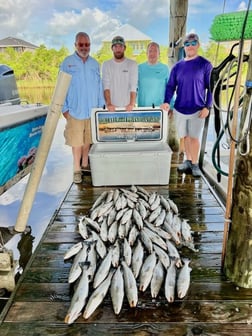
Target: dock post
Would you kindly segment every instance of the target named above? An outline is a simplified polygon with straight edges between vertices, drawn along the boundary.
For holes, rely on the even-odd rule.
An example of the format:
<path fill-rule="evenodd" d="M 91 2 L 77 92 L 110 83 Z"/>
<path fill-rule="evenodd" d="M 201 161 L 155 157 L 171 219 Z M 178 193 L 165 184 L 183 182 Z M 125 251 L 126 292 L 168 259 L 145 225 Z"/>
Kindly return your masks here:
<path fill-rule="evenodd" d="M 31 171 L 27 185 L 24 193 L 23 200 L 21 204 L 14 229 L 17 232 L 24 232 L 26 228 L 27 223 L 34 199 L 48 155 L 55 132 L 58 121 L 61 114 L 61 110 L 66 97 L 67 91 L 68 90 L 71 78 L 71 75 L 64 72 L 60 71 L 58 77 L 56 85 L 48 112 L 40 141 L 34 162 Z"/>

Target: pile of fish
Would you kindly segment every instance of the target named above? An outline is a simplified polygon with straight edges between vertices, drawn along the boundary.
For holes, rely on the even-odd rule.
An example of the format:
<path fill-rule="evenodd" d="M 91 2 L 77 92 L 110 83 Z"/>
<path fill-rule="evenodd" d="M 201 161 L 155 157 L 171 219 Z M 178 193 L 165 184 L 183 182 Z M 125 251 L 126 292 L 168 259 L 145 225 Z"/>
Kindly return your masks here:
<path fill-rule="evenodd" d="M 130 307 L 136 307 L 138 302 L 138 291 L 145 291 L 150 288 L 151 297 L 156 298 L 163 284 L 165 296 L 168 302 L 173 302 L 176 294 L 179 298 L 183 298 L 186 294 L 190 285 L 190 272 L 189 259 L 181 257 L 177 247 L 186 246 L 195 251 L 191 229 L 188 220 L 181 218 L 177 206 L 174 201 L 155 192 L 148 192 L 145 188 L 138 186 L 105 191 L 97 198 L 89 212 L 88 216 L 83 216 L 79 219 L 78 228 L 82 240 L 71 247 L 64 255 L 64 260 L 73 259 L 69 273 L 68 282 L 75 284 L 75 289 L 68 312 L 65 318 L 65 323 L 72 324 L 82 313 L 85 320 L 90 317 L 110 290 L 112 305 L 115 314 L 119 314 L 123 304 L 124 297 L 127 298 Z"/>

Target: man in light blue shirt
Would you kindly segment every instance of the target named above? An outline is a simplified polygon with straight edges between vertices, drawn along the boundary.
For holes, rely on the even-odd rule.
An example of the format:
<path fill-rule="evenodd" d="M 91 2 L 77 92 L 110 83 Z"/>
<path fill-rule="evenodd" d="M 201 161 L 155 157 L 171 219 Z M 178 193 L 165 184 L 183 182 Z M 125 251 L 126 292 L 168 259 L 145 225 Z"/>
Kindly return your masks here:
<path fill-rule="evenodd" d="M 90 39 L 88 35 L 82 31 L 76 34 L 75 45 L 76 51 L 71 55 L 65 58 L 60 68 L 61 71 L 68 73 L 72 76 L 71 81 L 65 101 L 62 110 L 63 115 L 67 121 L 64 133 L 66 144 L 72 147 L 73 159 L 73 179 L 75 183 L 82 183 L 82 175 L 81 168 L 85 169 L 88 165 L 88 155 L 91 142 L 92 144 L 90 119 L 92 108 L 104 106 L 104 100 L 102 83 L 100 75 L 100 68 L 98 62 L 89 55 L 90 49 Z"/>
<path fill-rule="evenodd" d="M 141 63 L 138 67 L 138 93 L 137 95 L 138 107 L 149 107 L 153 106 L 158 107 L 162 104 L 164 100 L 166 84 L 167 84 L 169 76 L 169 70 L 168 66 L 160 62 L 159 61 L 160 50 L 159 45 L 155 42 L 151 42 L 147 48 L 147 62 Z"/>

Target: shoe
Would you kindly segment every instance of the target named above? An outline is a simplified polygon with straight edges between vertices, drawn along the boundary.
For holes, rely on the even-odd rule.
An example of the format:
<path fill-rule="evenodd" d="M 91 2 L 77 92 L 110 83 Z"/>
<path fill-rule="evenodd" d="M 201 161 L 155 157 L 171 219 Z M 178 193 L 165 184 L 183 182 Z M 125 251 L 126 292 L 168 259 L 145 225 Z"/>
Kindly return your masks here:
<path fill-rule="evenodd" d="M 77 184 L 81 183 L 82 181 L 82 172 L 80 171 L 75 171 L 73 174 L 73 182 Z"/>
<path fill-rule="evenodd" d="M 81 167 L 81 171 L 84 172 L 88 171 L 89 173 L 91 171 L 89 163 L 87 166 L 83 167 Z"/>
<path fill-rule="evenodd" d="M 194 177 L 200 177 L 201 175 L 201 170 L 199 168 L 198 164 L 193 164 L 191 165 L 192 175 Z"/>
<path fill-rule="evenodd" d="M 192 164 L 191 160 L 185 160 L 184 162 L 177 167 L 177 170 L 181 173 L 185 173 L 190 174 L 192 172 L 191 168 Z"/>

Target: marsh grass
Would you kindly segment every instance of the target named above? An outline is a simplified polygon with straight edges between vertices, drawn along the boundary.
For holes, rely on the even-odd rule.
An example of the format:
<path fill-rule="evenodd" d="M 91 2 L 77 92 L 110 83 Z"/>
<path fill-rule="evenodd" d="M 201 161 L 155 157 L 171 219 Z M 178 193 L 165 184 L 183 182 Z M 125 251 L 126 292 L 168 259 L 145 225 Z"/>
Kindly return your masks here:
<path fill-rule="evenodd" d="M 51 81 L 31 80 L 22 80 L 24 81 L 19 80 L 18 82 L 17 80 L 17 85 L 21 101 L 33 104 L 34 103 L 50 104 L 53 93 L 55 87 L 55 83 Z"/>

